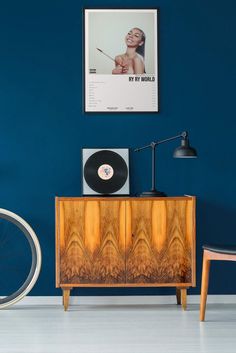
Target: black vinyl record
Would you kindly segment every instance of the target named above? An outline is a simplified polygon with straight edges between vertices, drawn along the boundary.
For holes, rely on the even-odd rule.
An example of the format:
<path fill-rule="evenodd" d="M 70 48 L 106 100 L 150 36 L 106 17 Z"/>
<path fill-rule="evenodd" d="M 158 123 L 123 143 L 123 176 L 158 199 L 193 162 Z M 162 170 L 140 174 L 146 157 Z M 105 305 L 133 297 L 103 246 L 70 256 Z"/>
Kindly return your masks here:
<path fill-rule="evenodd" d="M 128 168 L 124 159 L 117 153 L 113 151 L 107 150 L 102 150 L 95 153 L 89 157 L 84 166 L 84 177 L 86 181 L 90 188 L 96 192 L 103 194 L 111 194 L 117 192 L 125 183 L 127 179 L 128 175 Z"/>

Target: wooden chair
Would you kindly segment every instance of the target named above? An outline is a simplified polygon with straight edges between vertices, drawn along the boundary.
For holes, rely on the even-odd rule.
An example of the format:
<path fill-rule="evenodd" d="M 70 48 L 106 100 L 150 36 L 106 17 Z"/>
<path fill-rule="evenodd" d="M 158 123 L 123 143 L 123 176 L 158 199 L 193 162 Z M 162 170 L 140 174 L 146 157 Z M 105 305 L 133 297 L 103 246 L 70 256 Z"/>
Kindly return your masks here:
<path fill-rule="evenodd" d="M 226 245 L 228 246 L 212 245 L 203 245 L 203 250 L 204 248 L 203 257 L 202 277 L 201 290 L 200 313 L 200 321 L 204 321 L 205 319 L 205 313 L 207 297 L 209 279 L 209 275 L 210 265 L 211 260 L 217 260 L 236 261 L 236 246 Z"/>

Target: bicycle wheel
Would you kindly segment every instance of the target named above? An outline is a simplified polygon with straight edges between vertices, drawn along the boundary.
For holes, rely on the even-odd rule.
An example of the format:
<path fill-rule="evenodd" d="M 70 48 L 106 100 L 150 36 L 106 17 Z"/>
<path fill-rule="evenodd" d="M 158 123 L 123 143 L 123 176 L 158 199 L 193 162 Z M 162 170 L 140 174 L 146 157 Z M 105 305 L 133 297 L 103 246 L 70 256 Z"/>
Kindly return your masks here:
<path fill-rule="evenodd" d="M 19 301 L 30 292 L 36 282 L 40 272 L 41 266 L 41 248 L 37 237 L 34 231 L 26 221 L 16 214 L 7 210 L 0 208 L 0 277 L 2 281 L 0 284 L 0 309 L 7 307 Z M 21 267 L 24 267 L 24 271 L 21 271 Z M 15 280 L 14 287 L 12 284 Z"/>

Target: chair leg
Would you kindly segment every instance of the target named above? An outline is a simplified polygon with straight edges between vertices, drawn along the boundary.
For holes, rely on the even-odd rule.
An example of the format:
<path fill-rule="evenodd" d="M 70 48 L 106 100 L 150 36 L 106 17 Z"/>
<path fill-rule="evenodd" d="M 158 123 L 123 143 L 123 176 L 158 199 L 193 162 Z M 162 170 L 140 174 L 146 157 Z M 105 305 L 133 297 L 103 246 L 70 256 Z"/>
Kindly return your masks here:
<path fill-rule="evenodd" d="M 207 297 L 208 290 L 209 276 L 210 265 L 210 261 L 204 250 L 203 259 L 202 277 L 201 290 L 200 312 L 200 321 L 204 321 L 205 319 L 205 313 Z"/>

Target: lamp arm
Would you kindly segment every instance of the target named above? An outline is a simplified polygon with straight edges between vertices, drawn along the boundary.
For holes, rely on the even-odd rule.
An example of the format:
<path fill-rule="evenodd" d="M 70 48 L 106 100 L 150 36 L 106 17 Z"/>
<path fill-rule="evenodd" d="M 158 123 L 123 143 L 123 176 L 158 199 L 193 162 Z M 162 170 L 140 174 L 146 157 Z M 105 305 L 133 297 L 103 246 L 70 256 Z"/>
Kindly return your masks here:
<path fill-rule="evenodd" d="M 151 142 L 150 144 L 142 147 L 138 148 L 135 149 L 134 152 L 138 152 L 144 149 L 151 147 L 151 148 L 155 148 L 158 143 L 159 142 Z"/>
<path fill-rule="evenodd" d="M 183 137 L 181 138 L 187 139 L 188 135 L 187 131 L 185 131 L 180 134 L 173 137 L 172 137 L 162 140 L 154 142 L 152 142 L 148 145 L 144 146 L 140 148 L 136 148 L 134 151 L 134 152 L 138 152 L 144 149 L 151 147 L 153 150 L 157 145 L 173 140 Z"/>
<path fill-rule="evenodd" d="M 173 137 L 168 138 L 163 140 L 157 141 L 156 145 L 157 143 L 158 145 L 169 141 L 174 140 L 178 138 L 182 138 L 181 137 L 185 139 L 188 137 L 188 133 L 185 131 L 180 134 Z"/>

